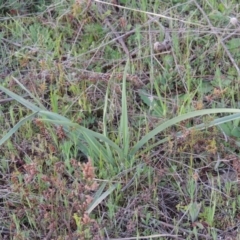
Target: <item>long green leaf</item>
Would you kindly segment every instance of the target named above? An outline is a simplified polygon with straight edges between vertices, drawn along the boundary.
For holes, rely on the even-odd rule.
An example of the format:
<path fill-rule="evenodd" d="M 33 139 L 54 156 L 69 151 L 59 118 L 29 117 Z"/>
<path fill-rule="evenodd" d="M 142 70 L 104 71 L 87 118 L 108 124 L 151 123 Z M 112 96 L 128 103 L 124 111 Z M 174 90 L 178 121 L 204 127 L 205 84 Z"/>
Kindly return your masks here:
<path fill-rule="evenodd" d="M 240 110 L 238 109 L 218 108 L 220 109 L 210 109 L 200 110 L 192 112 L 178 116 L 172 119 L 165 122 L 157 127 L 147 134 L 138 142 L 137 143 L 130 152 L 131 155 L 135 155 L 138 150 L 151 139 L 159 133 L 171 126 L 173 126 L 178 123 L 184 120 L 186 120 L 195 117 L 209 114 L 224 113 L 240 113 Z M 226 118 L 230 121 L 229 119 L 231 119 L 231 116 L 227 116 L 230 118 Z M 204 125 L 201 126 L 204 127 Z"/>
<path fill-rule="evenodd" d="M 107 181 L 103 182 L 97 191 L 94 195 L 94 197 L 90 205 L 89 204 L 87 211 L 89 215 L 92 211 L 99 203 L 98 201 L 101 196 L 103 191 L 106 186 L 107 182 L 105 182 Z"/>
<path fill-rule="evenodd" d="M 43 109 L 46 109 L 40 101 L 26 88 L 25 87 L 19 80 L 14 77 L 12 77 L 15 82 L 25 91 L 26 91 L 31 98 L 34 99 L 35 102 L 39 104 L 38 105 Z"/>
<path fill-rule="evenodd" d="M 105 145 L 100 144 L 93 136 L 89 135 L 84 135 L 84 137 L 87 142 L 89 146 L 89 151 L 92 150 L 97 158 L 100 158 L 98 157 L 103 156 L 105 161 L 106 159 L 110 164 L 114 164 L 114 158 L 113 160 L 112 155 L 109 155 L 107 149 L 103 146 Z"/>
<path fill-rule="evenodd" d="M 232 121 L 239 119 L 240 119 L 240 114 L 238 113 L 236 114 L 234 114 L 227 116 L 222 117 L 214 120 L 206 124 L 207 123 L 203 123 L 190 128 L 188 128 L 188 130 L 195 129 L 200 130 L 205 129 L 210 127 L 219 125 L 227 122 Z M 140 155 L 144 154 L 144 153 L 149 151 L 153 148 L 157 146 L 170 140 L 172 138 L 167 137 L 163 139 L 158 141 L 145 149 L 139 153 Z M 175 135 L 177 138 L 182 136 L 182 132 L 179 132 Z"/>
<path fill-rule="evenodd" d="M 110 85 L 108 82 L 108 84 L 105 96 L 105 100 L 103 112 L 103 135 L 106 137 L 108 137 L 107 130 L 107 113 L 108 105 L 108 101 L 109 91 Z M 105 144 L 105 145 L 107 149 L 109 157 L 110 155 L 111 157 L 112 159 L 112 153 L 110 148 L 108 144 L 107 143 L 106 141 Z"/>
<path fill-rule="evenodd" d="M 122 141 L 123 147 L 124 156 L 126 156 L 128 155 L 129 147 L 129 136 L 128 117 L 127 101 L 126 90 L 126 81 L 127 73 L 129 66 L 129 58 L 125 66 L 123 78 L 122 93 L 122 112 L 121 116 L 120 127 L 119 132 L 120 130 L 120 136 L 122 137 Z"/>
<path fill-rule="evenodd" d="M 20 120 L 7 134 L 6 133 L 2 139 L 0 139 L 0 146 L 8 140 L 23 124 L 30 120 L 38 114 L 38 112 L 35 112 L 26 117 Z"/>
<path fill-rule="evenodd" d="M 116 185 L 111 186 L 109 189 L 96 199 L 92 202 L 92 203 L 88 208 L 86 212 L 89 214 L 95 209 L 93 208 L 95 208 L 109 195 L 115 190 L 118 184 L 114 184 Z"/>
<path fill-rule="evenodd" d="M 108 138 L 101 134 L 88 129 L 75 123 L 73 123 L 68 119 L 56 113 L 45 111 L 39 111 L 39 115 L 42 115 L 43 117 L 42 121 L 49 122 L 66 127 L 72 127 L 80 131 L 78 132 L 86 136 L 90 136 L 94 137 L 98 139 L 104 143 L 106 142 L 109 145 L 114 148 L 114 149 L 122 158 L 122 151 L 119 147 L 118 145 L 117 145 L 112 141 Z"/>
<path fill-rule="evenodd" d="M 17 101 L 26 107 L 34 112 L 36 112 L 42 110 L 42 109 L 36 106 L 22 97 L 16 94 L 2 86 L 0 86 L 0 90 L 1 90 L 11 97 L 15 100 Z"/>
<path fill-rule="evenodd" d="M 106 137 L 102 134 L 95 132 L 71 122 L 69 119 L 59 114 L 48 111 L 45 111 L 31 103 L 20 96 L 7 89 L 2 86 L 0 86 L 0 90 L 1 90 L 14 99 L 22 104 L 29 109 L 35 112 L 39 112 L 37 113 L 45 119 L 42 120 L 46 121 L 51 122 L 51 123 L 63 126 L 67 129 L 67 128 L 72 127 L 78 128 L 80 131 L 80 133 L 83 133 L 87 135 L 90 135 L 98 139 L 103 142 L 105 142 L 111 146 L 118 152 L 119 156 L 123 157 L 122 156 L 123 154 L 121 148 L 108 138 Z"/>

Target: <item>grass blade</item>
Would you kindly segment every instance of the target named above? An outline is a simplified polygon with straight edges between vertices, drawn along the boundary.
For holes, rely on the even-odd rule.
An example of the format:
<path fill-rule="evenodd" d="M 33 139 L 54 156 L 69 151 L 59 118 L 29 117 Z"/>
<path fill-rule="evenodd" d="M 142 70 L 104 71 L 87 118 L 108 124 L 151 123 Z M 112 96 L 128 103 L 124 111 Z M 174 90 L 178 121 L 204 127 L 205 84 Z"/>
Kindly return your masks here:
<path fill-rule="evenodd" d="M 118 184 L 115 184 L 112 186 L 105 192 L 99 197 L 95 199 L 96 200 L 91 203 L 93 204 L 91 204 L 86 212 L 89 214 L 99 205 L 102 201 L 116 189 L 117 185 Z"/>
<path fill-rule="evenodd" d="M 89 137 L 91 136 L 96 138 L 103 142 L 105 142 L 115 149 L 121 157 L 122 155 L 122 150 L 112 141 L 108 138 L 104 136 L 105 135 L 93 131 L 79 125 L 75 123 L 73 123 L 69 120 L 68 119 L 64 120 L 58 120 L 58 116 L 61 116 L 55 113 L 44 111 L 40 111 L 39 113 L 40 115 L 43 114 L 43 118 L 42 121 L 49 122 L 53 124 L 54 124 L 69 128 L 69 127 L 73 127 L 75 130 L 79 131 L 79 133 Z M 61 118 L 63 118 L 66 119 L 63 117 Z M 57 116 L 54 116 L 55 115 Z"/>
<path fill-rule="evenodd" d="M 200 110 L 192 112 L 178 116 L 172 119 L 167 121 L 160 125 L 150 132 L 143 137 L 133 148 L 130 153 L 132 155 L 136 154 L 137 151 L 152 138 L 156 135 L 161 132 L 167 128 L 176 124 L 184 120 L 186 120 L 195 117 L 209 114 L 224 113 L 240 113 L 240 110 L 238 109 L 218 108 L 220 109 L 210 109 Z M 233 119 L 233 115 L 232 115 L 228 117 L 231 119 L 231 116 Z M 203 124 L 202 127 L 204 126 Z"/>
<path fill-rule="evenodd" d="M 103 112 L 103 134 L 106 138 L 107 136 L 107 108 L 108 104 L 109 88 L 109 83 L 106 91 L 105 100 L 105 102 Z M 107 149 L 108 155 L 111 156 L 112 159 L 112 153 L 109 146 L 107 142 L 105 142 L 105 145 Z"/>
<path fill-rule="evenodd" d="M 82 127 L 77 124 L 73 123 L 68 119 L 67 118 L 56 113 L 48 112 L 50 111 L 45 111 L 26 100 L 20 96 L 16 94 L 2 86 L 0 86 L 0 90 L 1 90 L 14 99 L 22 104 L 29 109 L 35 112 L 36 112 L 44 118 L 43 121 L 50 122 L 54 124 L 60 125 L 66 127 L 64 128 L 73 127 L 80 129 L 80 133 L 85 133 L 85 136 L 90 135 L 108 144 L 114 148 L 122 158 L 122 150 L 112 141 L 108 138 L 102 134 L 94 132 L 86 128 Z"/>
<path fill-rule="evenodd" d="M 123 79 L 122 92 L 122 112 L 120 126 L 119 132 L 120 130 L 120 136 L 122 137 L 122 141 L 123 147 L 124 156 L 127 156 L 129 149 L 129 136 L 128 119 L 127 103 L 126 88 L 126 82 L 127 72 L 129 65 L 129 60 L 128 58 L 124 71 Z"/>
<path fill-rule="evenodd" d="M 38 102 L 38 104 L 42 109 L 46 109 L 38 99 L 26 88 L 25 87 L 25 86 L 14 77 L 12 77 L 15 82 L 25 91 L 27 92 L 30 97 L 34 99 L 37 104 Z"/>
<path fill-rule="evenodd" d="M 16 133 L 19 128 L 26 122 L 30 120 L 38 114 L 38 112 L 35 112 L 26 117 L 20 120 L 7 134 L 6 133 L 2 139 L 0 139 L 0 146 L 4 143 L 15 133 Z"/>
<path fill-rule="evenodd" d="M 36 106 L 22 97 L 16 94 L 2 86 L 0 86 L 0 90 L 1 90 L 11 97 L 15 100 L 17 101 L 26 107 L 34 112 L 36 112 L 42 110 L 42 109 Z"/>

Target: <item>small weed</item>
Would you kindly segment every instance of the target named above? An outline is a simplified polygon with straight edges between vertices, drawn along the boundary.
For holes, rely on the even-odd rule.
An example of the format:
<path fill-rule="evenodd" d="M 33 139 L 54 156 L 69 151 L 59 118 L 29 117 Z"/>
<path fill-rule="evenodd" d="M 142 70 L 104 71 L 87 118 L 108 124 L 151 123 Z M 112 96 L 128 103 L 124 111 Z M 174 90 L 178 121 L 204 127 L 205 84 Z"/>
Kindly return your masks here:
<path fill-rule="evenodd" d="M 14 218 L 10 219 L 11 223 L 11 230 L 13 236 L 25 238 L 30 237 L 37 239 L 42 239 L 46 237 L 57 238 L 65 236 L 70 239 L 77 239 L 81 238 L 86 239 L 101 239 L 100 230 L 99 226 L 96 221 L 90 218 L 86 211 L 93 198 L 91 192 L 95 190 L 99 186 L 94 179 L 94 170 L 90 160 L 86 163 L 80 164 L 75 159 L 71 159 L 69 163 L 70 167 L 75 170 L 69 176 L 69 171 L 63 162 L 52 161 L 51 165 L 47 164 L 43 161 L 32 162 L 27 164 L 23 164 L 20 168 L 16 168 L 12 173 L 10 188 L 12 193 L 19 197 L 19 202 L 12 210 Z M 9 207 L 14 204 L 10 201 L 8 203 Z M 27 228 L 30 227 L 31 231 Z"/>

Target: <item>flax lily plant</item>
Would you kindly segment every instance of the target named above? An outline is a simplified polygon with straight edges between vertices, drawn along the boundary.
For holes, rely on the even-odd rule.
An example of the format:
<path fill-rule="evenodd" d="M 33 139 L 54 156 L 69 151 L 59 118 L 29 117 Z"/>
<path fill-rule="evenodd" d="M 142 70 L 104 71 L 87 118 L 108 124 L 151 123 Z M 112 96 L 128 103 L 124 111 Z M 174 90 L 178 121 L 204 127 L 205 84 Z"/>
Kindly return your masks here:
<path fill-rule="evenodd" d="M 199 110 L 180 115 L 164 122 L 141 138 L 133 147 L 130 147 L 131 140 L 129 135 L 128 116 L 126 89 L 126 77 L 129 65 L 129 61 L 126 65 L 123 78 L 122 91 L 122 112 L 119 130 L 119 136 L 121 144 L 117 144 L 109 138 L 106 125 L 106 119 L 107 103 L 109 88 L 107 89 L 103 118 L 104 128 L 102 133 L 95 132 L 69 120 L 69 119 L 57 113 L 48 111 L 16 78 L 15 80 L 28 94 L 35 102 L 36 104 L 33 103 L 16 94 L 2 86 L 0 86 L 0 90 L 32 111 L 33 113 L 22 119 L 4 136 L 0 140 L 0 146 L 10 138 L 25 122 L 30 120 L 37 116 L 39 117 L 41 121 L 50 123 L 55 125 L 62 126 L 70 138 L 77 134 L 79 141 L 79 147 L 81 151 L 87 155 L 91 155 L 94 160 L 94 155 L 97 156 L 101 155 L 108 161 L 113 164 L 115 164 L 117 159 L 121 160 L 134 158 L 148 142 L 151 139 L 168 128 L 177 124 L 182 121 L 196 117 L 210 114 L 225 113 L 235 113 L 228 116 L 218 118 L 206 124 L 201 124 L 194 127 L 199 130 L 229 122 L 240 118 L 240 109 L 222 108 Z M 166 142 L 169 138 L 164 138 L 148 148 L 149 150 L 156 145 Z M 180 132 L 176 135 L 181 136 Z"/>
<path fill-rule="evenodd" d="M 225 108 L 209 109 L 195 111 L 180 115 L 164 122 L 148 133 L 132 146 L 130 144 L 131 141 L 129 132 L 128 117 L 127 95 L 126 86 L 126 78 L 129 67 L 129 60 L 125 67 L 123 78 L 122 91 L 122 111 L 120 124 L 118 130 L 118 145 L 115 140 L 109 138 L 107 127 L 107 112 L 109 89 L 108 87 L 105 98 L 105 105 L 103 115 L 103 133 L 95 132 L 80 125 L 59 114 L 47 110 L 36 97 L 32 95 L 30 91 L 23 86 L 17 79 L 14 79 L 23 90 L 32 98 L 35 103 L 33 103 L 16 94 L 2 86 L 0 86 L 0 90 L 32 111 L 32 113 L 19 121 L 11 130 L 0 139 L 0 146 L 9 139 L 12 135 L 16 133 L 20 127 L 28 121 L 30 121 L 37 116 L 41 121 L 62 127 L 70 139 L 75 139 L 77 138 L 79 150 L 95 161 L 98 161 L 99 156 L 113 166 L 120 166 L 119 162 L 130 161 L 134 160 L 138 155 L 145 151 L 143 148 L 148 142 L 158 134 L 162 132 L 166 129 L 179 123 L 182 121 L 196 117 L 210 114 L 225 113 L 231 113 L 231 115 L 219 118 L 205 124 L 201 124 L 194 127 L 199 130 L 208 128 L 209 127 L 222 124 L 226 122 L 232 121 L 240 118 L 240 109 Z M 97 193 L 96 197 L 89 209 L 90 213 L 99 203 L 99 199 L 103 200 L 105 198 L 116 188 L 116 185 L 110 188 L 104 193 L 102 193 L 105 185 L 102 185 Z M 154 147 L 168 141 L 169 138 L 165 138 L 147 147 L 147 151 L 151 150 Z M 181 131 L 176 135 L 181 136 Z"/>

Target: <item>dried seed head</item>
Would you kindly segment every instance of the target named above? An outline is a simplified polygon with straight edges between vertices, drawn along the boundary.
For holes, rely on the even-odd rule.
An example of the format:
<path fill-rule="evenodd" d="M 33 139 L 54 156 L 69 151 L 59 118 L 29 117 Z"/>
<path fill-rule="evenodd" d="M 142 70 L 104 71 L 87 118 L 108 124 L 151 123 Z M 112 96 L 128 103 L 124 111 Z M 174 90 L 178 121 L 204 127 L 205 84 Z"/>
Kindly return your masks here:
<path fill-rule="evenodd" d="M 152 104 L 152 101 L 153 103 L 154 97 L 153 96 L 149 96 L 148 98 Z"/>
<path fill-rule="evenodd" d="M 153 47 L 156 52 L 157 52 L 159 48 L 161 45 L 161 43 L 159 42 L 155 42 L 154 45 L 154 47 Z"/>
<path fill-rule="evenodd" d="M 235 26 L 238 24 L 238 19 L 235 17 L 231 17 L 230 19 L 230 23 Z"/>
<path fill-rule="evenodd" d="M 171 49 L 171 42 L 169 40 L 165 39 L 164 41 L 160 43 L 161 42 L 155 42 L 153 46 L 155 52 L 159 52 L 168 51 Z"/>

